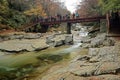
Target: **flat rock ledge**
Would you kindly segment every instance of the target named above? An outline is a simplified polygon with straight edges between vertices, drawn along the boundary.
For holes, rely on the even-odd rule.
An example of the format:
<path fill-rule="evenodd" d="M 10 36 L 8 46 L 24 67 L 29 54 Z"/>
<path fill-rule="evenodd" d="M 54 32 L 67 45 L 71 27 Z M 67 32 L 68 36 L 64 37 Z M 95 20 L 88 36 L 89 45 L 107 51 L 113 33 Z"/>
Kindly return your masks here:
<path fill-rule="evenodd" d="M 1 34 L 0 39 L 2 39 L 0 43 L 0 50 L 1 52 L 16 53 L 25 52 L 38 51 L 46 49 L 50 47 L 51 47 L 55 46 L 54 47 L 60 46 L 66 44 L 73 44 L 73 36 L 70 34 L 71 35 L 67 34 L 54 34 L 47 37 L 45 36 L 46 37 L 41 37 L 41 34 L 39 33 L 33 34 L 35 33 L 10 33 L 12 34 L 2 35 Z"/>
<path fill-rule="evenodd" d="M 18 40 L 20 39 L 18 39 L 6 41 L 0 42 L 0 51 L 5 52 L 13 53 L 26 52 L 35 51 L 39 51 L 45 49 L 49 47 L 50 46 L 46 44 L 45 40 L 41 38 L 42 39 L 29 39 L 31 40 L 27 39 Z"/>
<path fill-rule="evenodd" d="M 89 49 L 88 54 L 89 55 L 80 55 L 76 58 L 73 60 L 69 62 L 69 64 L 64 67 L 58 69 L 58 70 L 51 72 L 50 72 L 41 79 L 42 80 L 120 80 L 120 42 L 115 42 L 111 39 L 110 38 L 110 42 L 105 45 L 100 42 L 104 41 L 107 42 L 108 39 L 103 35 L 102 35 L 98 37 L 100 38 L 99 39 L 98 41 L 96 36 L 95 44 L 93 44 L 93 41 L 90 42 L 89 40 L 88 44 L 91 45 L 91 44 L 95 45 L 97 44 L 97 47 L 93 46 L 89 46 L 88 49 Z M 102 37 L 104 38 L 101 38 Z"/>
<path fill-rule="evenodd" d="M 40 33 L 32 33 L 18 32 L 13 32 L 15 33 L 4 34 L 0 35 L 0 42 L 3 41 L 5 41 L 17 39 L 36 39 L 41 38 L 42 34 Z"/>

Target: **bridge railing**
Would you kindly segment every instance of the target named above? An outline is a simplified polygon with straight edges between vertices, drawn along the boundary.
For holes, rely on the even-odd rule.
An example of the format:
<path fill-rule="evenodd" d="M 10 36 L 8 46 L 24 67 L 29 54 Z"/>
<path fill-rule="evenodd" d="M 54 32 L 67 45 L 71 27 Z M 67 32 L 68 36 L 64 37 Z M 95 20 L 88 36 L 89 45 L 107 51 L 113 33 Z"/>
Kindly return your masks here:
<path fill-rule="evenodd" d="M 23 27 L 23 30 L 26 26 L 26 28 L 30 27 L 29 28 L 39 23 L 42 25 L 47 25 L 58 24 L 67 22 L 68 23 L 75 23 L 88 22 L 93 22 L 98 21 L 102 19 L 106 19 L 106 16 L 95 16 L 97 17 L 92 17 L 82 18 L 78 17 L 80 18 L 71 18 L 73 19 L 69 18 L 61 19 L 57 19 L 53 18 L 49 20 L 50 19 L 46 20 L 48 19 L 39 19 L 35 21 L 31 22 L 30 21 L 30 25 L 22 25 L 24 26 L 20 28 L 22 29 Z"/>

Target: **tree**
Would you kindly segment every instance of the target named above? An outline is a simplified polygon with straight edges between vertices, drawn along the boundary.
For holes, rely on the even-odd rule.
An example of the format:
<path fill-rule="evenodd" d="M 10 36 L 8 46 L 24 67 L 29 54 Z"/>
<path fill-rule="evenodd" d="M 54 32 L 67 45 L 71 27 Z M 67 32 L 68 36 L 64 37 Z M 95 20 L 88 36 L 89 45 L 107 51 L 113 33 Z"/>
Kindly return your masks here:
<path fill-rule="evenodd" d="M 35 8 L 31 8 L 31 9 L 24 12 L 26 15 L 32 16 L 32 15 L 45 17 L 46 15 L 46 14 L 43 9 L 41 5 L 37 6 Z"/>
<path fill-rule="evenodd" d="M 1 0 L 0 3 L 0 15 L 5 15 L 8 11 L 9 7 L 8 9 L 8 4 L 7 0 Z"/>
<path fill-rule="evenodd" d="M 86 17 L 97 16 L 101 15 L 101 9 L 99 4 L 99 0 L 81 0 L 83 1 L 79 4 L 82 4 L 77 7 L 79 7 L 78 11 L 81 17 Z"/>
<path fill-rule="evenodd" d="M 9 8 L 16 10 L 21 12 L 26 10 L 30 8 L 30 2 L 26 0 L 8 0 L 9 6 Z"/>
<path fill-rule="evenodd" d="M 100 0 L 99 2 L 102 8 L 103 13 L 106 13 L 110 11 L 116 11 L 120 10 L 120 0 Z"/>

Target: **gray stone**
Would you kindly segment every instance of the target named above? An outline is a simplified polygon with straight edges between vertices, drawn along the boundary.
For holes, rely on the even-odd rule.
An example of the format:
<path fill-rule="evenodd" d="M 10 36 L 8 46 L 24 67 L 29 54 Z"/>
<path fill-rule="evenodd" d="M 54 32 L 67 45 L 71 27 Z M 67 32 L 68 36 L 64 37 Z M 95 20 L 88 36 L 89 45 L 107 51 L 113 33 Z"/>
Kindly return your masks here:
<path fill-rule="evenodd" d="M 97 69 L 94 73 L 94 75 L 109 74 L 116 74 L 118 69 L 120 69 L 120 62 L 112 62 L 106 61 L 108 62 L 101 62 L 97 67 Z"/>
<path fill-rule="evenodd" d="M 94 65 L 88 65 L 90 64 L 86 65 L 87 66 L 83 65 L 84 66 L 81 65 L 79 66 L 83 66 L 78 68 L 78 69 L 71 71 L 72 74 L 79 76 L 84 76 L 84 77 L 88 76 L 92 76 L 94 73 L 96 69 L 96 66 Z"/>
<path fill-rule="evenodd" d="M 104 41 L 103 44 L 105 46 L 114 46 L 115 42 L 113 39 L 107 38 L 108 39 Z"/>
<path fill-rule="evenodd" d="M 73 36 L 71 35 L 64 34 L 60 34 L 58 35 L 52 35 L 47 37 L 46 39 L 46 43 L 51 46 L 55 47 L 66 44 L 72 44 L 73 42 Z"/>
<path fill-rule="evenodd" d="M 23 39 L 24 37 L 24 35 L 14 35 L 13 37 L 16 39 Z"/>
<path fill-rule="evenodd" d="M 80 41 L 82 42 L 80 43 L 91 43 L 91 40 L 93 39 L 85 39 Z"/>
<path fill-rule="evenodd" d="M 86 55 L 80 57 L 76 60 L 84 61 L 88 61 L 90 58 L 90 56 Z"/>
<path fill-rule="evenodd" d="M 92 57 L 97 55 L 98 54 L 100 49 L 98 48 L 89 48 L 89 50 L 88 55 L 92 56 Z"/>
<path fill-rule="evenodd" d="M 37 39 L 41 37 L 41 33 L 34 33 L 36 34 L 32 33 L 9 33 L 11 34 L 0 35 L 0 41 L 4 41 L 18 39 Z"/>
<path fill-rule="evenodd" d="M 46 42 L 47 44 L 51 44 L 52 42 L 52 45 L 54 41 L 53 38 L 55 38 L 55 35 L 51 35 L 47 37 L 46 38 Z"/>
<path fill-rule="evenodd" d="M 120 80 L 120 76 L 118 75 L 108 74 L 104 74 L 106 75 L 93 76 L 87 78 L 84 80 Z"/>
<path fill-rule="evenodd" d="M 15 39 L 17 40 L 13 40 L 5 41 L 0 43 L 0 49 L 1 51 L 12 52 L 16 52 L 29 51 L 41 50 L 47 48 L 48 46 L 46 43 L 44 39 L 29 39 L 31 40 L 25 39 L 21 39 L 23 40 Z"/>
<path fill-rule="evenodd" d="M 30 33 L 28 33 L 24 35 L 24 39 L 37 39 L 41 37 L 41 33 L 35 33 L 37 34 Z"/>
<path fill-rule="evenodd" d="M 67 35 L 66 34 L 64 43 L 67 44 L 73 43 L 73 35 Z"/>
<path fill-rule="evenodd" d="M 85 43 L 80 46 L 83 48 L 90 48 L 91 46 L 91 44 Z"/>
<path fill-rule="evenodd" d="M 106 37 L 106 34 L 99 34 L 101 35 L 97 35 L 94 39 L 92 39 L 91 43 L 91 47 L 97 47 L 110 46 L 114 46 L 115 42 L 112 38 L 110 38 Z"/>
<path fill-rule="evenodd" d="M 64 41 L 62 40 L 58 41 L 55 41 L 54 43 L 54 47 L 56 47 L 60 46 L 64 44 Z"/>
<path fill-rule="evenodd" d="M 0 42 L 3 41 L 3 40 L 0 36 Z"/>

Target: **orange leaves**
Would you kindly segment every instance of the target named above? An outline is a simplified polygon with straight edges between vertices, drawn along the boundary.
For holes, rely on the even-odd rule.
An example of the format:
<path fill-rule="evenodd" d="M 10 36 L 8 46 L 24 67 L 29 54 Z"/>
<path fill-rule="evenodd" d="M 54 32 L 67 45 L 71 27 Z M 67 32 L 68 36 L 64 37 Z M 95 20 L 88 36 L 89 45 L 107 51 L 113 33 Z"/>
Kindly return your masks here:
<path fill-rule="evenodd" d="M 25 14 L 31 16 L 32 15 L 41 16 L 45 17 L 46 15 L 46 14 L 43 9 L 41 5 L 37 6 L 35 8 L 31 8 L 31 9 L 24 12 Z"/>

